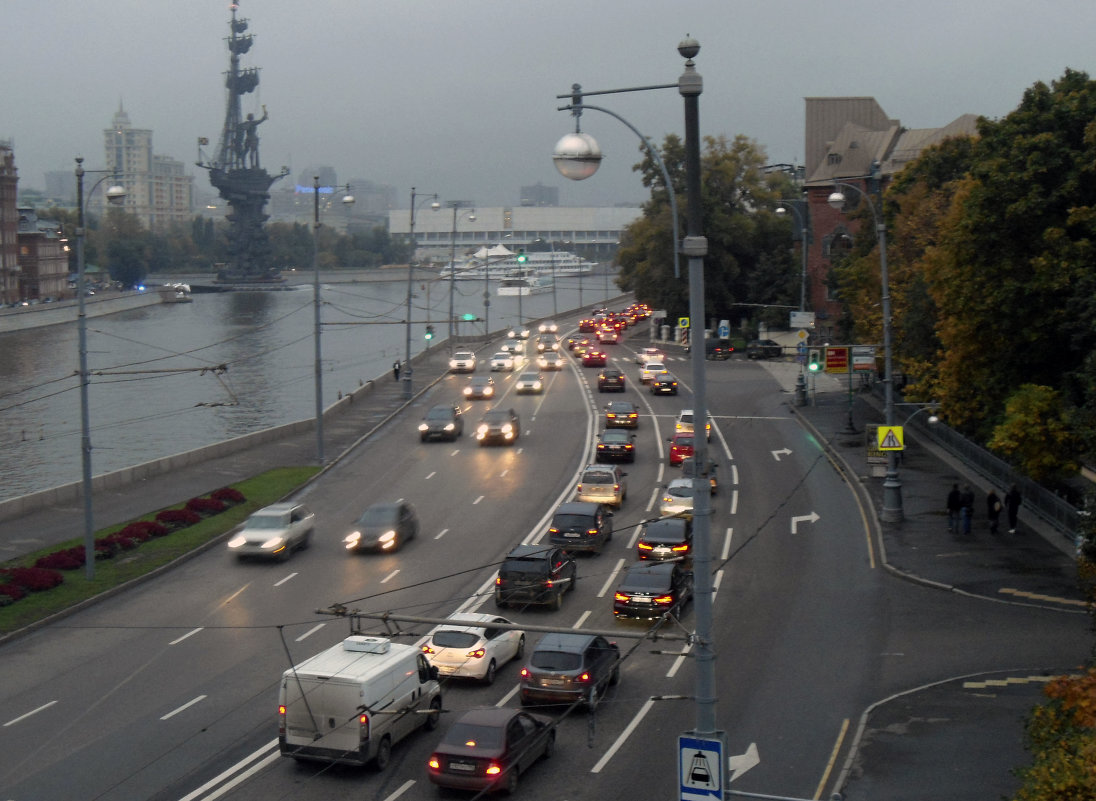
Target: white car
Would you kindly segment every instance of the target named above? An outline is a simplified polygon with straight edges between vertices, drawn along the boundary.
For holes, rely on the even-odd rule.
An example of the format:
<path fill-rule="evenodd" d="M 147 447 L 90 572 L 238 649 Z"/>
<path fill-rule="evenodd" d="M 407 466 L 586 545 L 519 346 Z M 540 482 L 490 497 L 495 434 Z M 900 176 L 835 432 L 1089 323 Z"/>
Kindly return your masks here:
<path fill-rule="evenodd" d="M 493 624 L 512 624 L 507 618 L 481 613 L 455 613 L 447 619 L 452 622 L 439 625 L 428 635 L 428 639 L 421 647 L 429 662 L 436 667 L 441 676 L 473 678 L 488 684 L 493 683 L 498 668 L 511 660 L 520 659 L 524 656 L 525 634 L 519 630 L 494 628 Z"/>
<path fill-rule="evenodd" d="M 683 409 L 675 422 L 675 432 L 694 433 L 694 414 L 692 409 Z M 712 427 L 710 415 L 706 426 L 706 440 L 710 441 Z"/>
<path fill-rule="evenodd" d="M 507 335 L 509 339 L 527 340 L 531 332 L 527 327 L 523 326 L 519 328 L 512 328 L 509 330 Z"/>
<path fill-rule="evenodd" d="M 649 383 L 656 378 L 660 374 L 669 372 L 663 362 L 651 360 L 646 362 L 641 366 L 639 371 L 641 384 L 645 384 Z"/>
<path fill-rule="evenodd" d="M 538 356 L 537 363 L 539 368 L 543 370 L 561 370 L 565 364 L 559 353 L 555 352 L 546 352 Z"/>
<path fill-rule="evenodd" d="M 522 339 L 511 338 L 506 340 L 505 340 L 500 349 L 500 351 L 511 353 L 525 353 L 525 343 Z"/>
<path fill-rule="evenodd" d="M 493 371 L 513 371 L 515 362 L 514 357 L 511 353 L 505 352 L 498 352 L 491 357 L 490 368 Z"/>
<path fill-rule="evenodd" d="M 558 324 L 554 321 L 545 321 L 540 324 L 538 329 L 540 333 L 557 333 L 558 329 Z"/>
<path fill-rule="evenodd" d="M 475 372 L 477 361 L 475 354 L 469 351 L 458 351 L 453 354 L 449 361 L 449 370 L 453 373 L 458 373 Z"/>
<path fill-rule="evenodd" d="M 689 478 L 677 478 L 668 483 L 660 497 L 659 506 L 659 512 L 662 517 L 679 515 L 691 519 L 693 510 L 693 480 Z"/>
<path fill-rule="evenodd" d="M 540 374 L 532 372 L 527 372 L 519 375 L 515 385 L 515 393 L 520 394 L 530 393 L 533 394 L 541 394 L 544 390 L 544 382 L 543 378 Z"/>
<path fill-rule="evenodd" d="M 315 524 L 315 515 L 307 506 L 297 503 L 277 503 L 264 508 L 252 514 L 245 522 L 241 531 L 227 542 L 228 550 L 241 558 L 250 556 L 283 559 L 287 559 L 294 551 L 308 546 Z"/>
<path fill-rule="evenodd" d="M 664 362 L 664 354 L 658 348 L 652 347 L 645 347 L 636 352 L 635 362 L 638 364 L 645 364 L 649 361 Z"/>

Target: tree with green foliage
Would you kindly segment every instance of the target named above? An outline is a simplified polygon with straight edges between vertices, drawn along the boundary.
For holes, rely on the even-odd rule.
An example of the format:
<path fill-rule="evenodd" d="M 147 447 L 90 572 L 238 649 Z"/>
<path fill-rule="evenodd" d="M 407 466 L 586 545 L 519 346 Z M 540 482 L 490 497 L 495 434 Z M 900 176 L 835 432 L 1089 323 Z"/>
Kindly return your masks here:
<path fill-rule="evenodd" d="M 762 314 L 757 310 L 768 304 L 776 320 L 786 320 L 789 307 L 798 307 L 799 269 L 791 254 L 791 224 L 774 213 L 779 199 L 794 196 L 794 188 L 785 174 L 764 172 L 766 159 L 763 149 L 747 137 L 739 136 L 730 141 L 725 137 L 705 137 L 701 161 L 702 181 L 702 230 L 709 244 L 705 264 L 706 326 L 711 319 L 729 319 L 736 322 Z M 638 300 L 667 310 L 671 318 L 688 314 L 688 288 L 687 259 L 680 259 L 682 276 L 673 276 L 673 247 L 669 197 L 662 172 L 644 146 L 642 161 L 635 166 L 652 195 L 643 207 L 643 216 L 625 230 L 617 257 L 621 272 L 616 282 L 625 291 L 634 291 Z M 680 138 L 669 134 L 659 152 L 673 187 L 678 206 L 680 234 L 686 229 L 685 154 Z"/>

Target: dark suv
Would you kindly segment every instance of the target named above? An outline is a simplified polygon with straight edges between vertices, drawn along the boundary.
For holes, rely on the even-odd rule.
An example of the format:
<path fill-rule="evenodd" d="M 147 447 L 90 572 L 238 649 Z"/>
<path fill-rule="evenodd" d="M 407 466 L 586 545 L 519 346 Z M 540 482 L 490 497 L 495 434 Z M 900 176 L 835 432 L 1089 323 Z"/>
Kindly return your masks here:
<path fill-rule="evenodd" d="M 432 438 L 436 437 L 455 441 L 463 432 L 463 419 L 461 407 L 455 404 L 444 404 L 434 406 L 430 408 L 419 426 L 420 437 L 421 441 L 425 442 Z"/>
<path fill-rule="evenodd" d="M 617 391 L 624 392 L 626 388 L 625 381 L 625 376 L 623 372 L 616 368 L 603 368 L 598 375 L 598 392 Z"/>
<path fill-rule="evenodd" d="M 509 552 L 499 569 L 495 584 L 494 598 L 497 606 L 504 607 L 509 603 L 546 604 L 557 610 L 561 608 L 563 594 L 574 589 L 576 578 L 576 565 L 574 559 L 561 548 L 550 545 L 518 545 Z"/>
<path fill-rule="evenodd" d="M 608 686 L 618 684 L 620 675 L 620 653 L 617 644 L 599 635 L 576 633 L 549 633 L 540 640 L 520 673 L 520 701 L 522 705 L 537 703 L 570 703 L 581 701 L 591 710 L 595 708 Z"/>
<path fill-rule="evenodd" d="M 589 551 L 600 553 L 604 546 L 611 540 L 613 531 L 612 513 L 599 503 L 585 502 L 566 502 L 559 505 L 553 517 L 548 533 L 550 542 L 569 551 Z"/>

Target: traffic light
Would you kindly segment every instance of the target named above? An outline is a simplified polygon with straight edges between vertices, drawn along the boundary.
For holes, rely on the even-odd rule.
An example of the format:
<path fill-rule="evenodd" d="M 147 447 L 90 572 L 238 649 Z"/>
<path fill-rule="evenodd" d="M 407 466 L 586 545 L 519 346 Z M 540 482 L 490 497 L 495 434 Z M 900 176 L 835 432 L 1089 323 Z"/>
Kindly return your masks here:
<path fill-rule="evenodd" d="M 808 370 L 811 372 L 819 372 L 822 368 L 822 360 L 821 351 L 818 349 L 810 349 L 808 357 Z"/>
<path fill-rule="evenodd" d="M 471 322 L 479 321 L 480 319 L 476 314 L 472 313 L 464 313 L 462 316 L 462 321 Z"/>
<path fill-rule="evenodd" d="M 434 335 L 434 327 L 432 324 L 428 324 L 426 327 L 424 336 L 425 340 L 429 341 L 433 339 Z"/>
<path fill-rule="evenodd" d="M 525 253 L 524 248 L 519 248 L 517 255 L 516 260 L 519 264 L 524 264 L 527 260 Z"/>

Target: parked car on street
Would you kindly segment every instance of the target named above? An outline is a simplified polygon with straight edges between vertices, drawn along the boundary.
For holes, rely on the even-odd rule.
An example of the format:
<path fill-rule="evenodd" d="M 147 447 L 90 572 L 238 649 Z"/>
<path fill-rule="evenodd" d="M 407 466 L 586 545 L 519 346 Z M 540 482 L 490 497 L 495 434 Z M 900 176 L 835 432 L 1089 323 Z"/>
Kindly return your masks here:
<path fill-rule="evenodd" d="M 760 339 L 751 341 L 747 345 L 746 352 L 747 358 L 758 360 L 763 359 L 778 358 L 783 355 L 783 346 L 776 342 L 770 339 Z"/>

